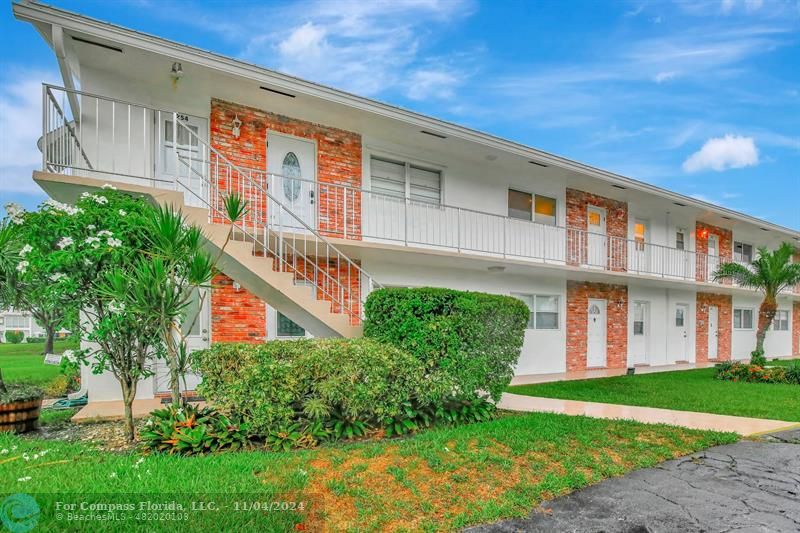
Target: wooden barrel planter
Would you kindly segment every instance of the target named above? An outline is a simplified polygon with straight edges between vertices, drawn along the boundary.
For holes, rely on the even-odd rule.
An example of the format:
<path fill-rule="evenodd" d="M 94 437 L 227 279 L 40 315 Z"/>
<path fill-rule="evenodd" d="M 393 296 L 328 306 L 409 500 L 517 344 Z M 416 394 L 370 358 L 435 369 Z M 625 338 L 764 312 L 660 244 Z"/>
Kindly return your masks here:
<path fill-rule="evenodd" d="M 39 424 L 39 418 L 42 402 L 42 395 L 36 397 L 18 400 L 6 403 L 0 403 L 0 432 L 6 432 L 23 433 L 38 428 Z"/>

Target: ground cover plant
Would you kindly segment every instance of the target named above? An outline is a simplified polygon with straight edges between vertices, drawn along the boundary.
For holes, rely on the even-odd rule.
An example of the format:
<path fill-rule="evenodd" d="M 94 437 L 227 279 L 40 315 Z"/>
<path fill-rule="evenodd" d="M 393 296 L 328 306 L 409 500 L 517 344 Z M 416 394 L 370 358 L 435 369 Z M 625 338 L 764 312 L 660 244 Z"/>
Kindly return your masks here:
<path fill-rule="evenodd" d="M 749 364 L 741 362 L 727 362 L 721 363 L 715 366 L 715 377 L 719 380 L 738 382 L 791 384 L 800 385 L 800 361 L 794 361 L 787 365 L 767 365 Z"/>
<path fill-rule="evenodd" d="M 8 491 L 32 494 L 41 509 L 39 530 L 64 530 L 65 526 L 55 518 L 54 501 L 118 502 L 173 499 L 189 507 L 192 501 L 211 501 L 230 506 L 213 515 L 215 530 L 262 531 L 363 531 L 454 530 L 472 524 L 527 515 L 538 502 L 607 478 L 718 444 L 736 441 L 735 435 L 696 431 L 673 427 L 539 413 L 503 416 L 491 421 L 455 427 L 437 428 L 405 438 L 332 445 L 290 452 L 256 451 L 208 454 L 188 457 L 165 454 L 111 453 L 98 451 L 92 444 L 53 441 L 0 434 L 0 477 Z M 130 523 L 92 522 L 93 531 L 125 531 L 144 528 L 151 531 L 196 530 L 209 527 L 209 513 L 193 512 L 186 521 Z M 278 511 L 231 512 L 231 505 L 255 502 L 290 503 Z"/>
<path fill-rule="evenodd" d="M 800 387 L 792 384 L 753 383 L 726 381 L 714 379 L 717 370 L 713 368 L 656 373 L 516 386 L 509 387 L 508 392 L 524 395 L 628 405 L 644 406 L 719 414 L 800 422 Z M 771 361 L 769 365 L 790 366 L 790 361 Z"/>

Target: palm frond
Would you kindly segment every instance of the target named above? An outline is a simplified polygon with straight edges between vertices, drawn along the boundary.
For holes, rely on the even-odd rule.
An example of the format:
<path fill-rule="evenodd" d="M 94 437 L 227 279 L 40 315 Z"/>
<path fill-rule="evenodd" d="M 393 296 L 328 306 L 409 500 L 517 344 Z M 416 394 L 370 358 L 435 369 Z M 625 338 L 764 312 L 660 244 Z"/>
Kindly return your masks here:
<path fill-rule="evenodd" d="M 722 263 L 713 274 L 713 278 L 715 282 L 720 282 L 724 280 L 731 280 L 740 286 L 752 288 L 758 288 L 761 284 L 761 279 L 757 271 L 739 263 L 730 263 Z"/>

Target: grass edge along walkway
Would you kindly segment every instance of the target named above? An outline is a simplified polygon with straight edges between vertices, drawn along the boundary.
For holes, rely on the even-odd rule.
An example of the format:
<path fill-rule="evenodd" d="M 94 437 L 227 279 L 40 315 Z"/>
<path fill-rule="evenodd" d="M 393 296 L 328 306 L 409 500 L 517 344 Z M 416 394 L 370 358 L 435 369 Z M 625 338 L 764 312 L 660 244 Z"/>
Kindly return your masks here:
<path fill-rule="evenodd" d="M 32 494 L 41 509 L 40 526 L 44 531 L 76 526 L 56 520 L 54 502 L 120 502 L 158 499 L 177 500 L 189 509 L 192 501 L 214 500 L 224 509 L 211 515 L 200 511 L 189 511 L 184 522 L 149 520 L 145 525 L 151 531 L 196 530 L 213 519 L 216 529 L 241 531 L 344 530 L 378 531 L 389 530 L 455 530 L 464 526 L 527 515 L 535 504 L 596 482 L 715 445 L 733 442 L 738 438 L 732 434 L 697 431 L 674 427 L 540 413 L 504 415 L 490 422 L 425 431 L 409 438 L 327 446 L 312 450 L 284 453 L 252 451 L 192 457 L 104 453 L 85 443 L 67 443 L 0 434 L 0 476 L 7 492 Z M 237 501 L 246 507 L 254 502 L 296 505 L 283 511 L 229 510 Z M 129 531 L 135 522 L 94 521 L 90 527 L 99 531 Z"/>

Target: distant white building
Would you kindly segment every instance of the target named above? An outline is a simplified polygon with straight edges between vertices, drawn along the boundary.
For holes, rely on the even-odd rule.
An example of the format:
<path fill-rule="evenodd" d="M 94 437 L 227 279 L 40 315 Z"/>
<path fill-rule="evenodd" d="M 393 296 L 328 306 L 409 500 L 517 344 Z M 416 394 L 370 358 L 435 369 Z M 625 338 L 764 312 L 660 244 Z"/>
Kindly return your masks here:
<path fill-rule="evenodd" d="M 0 342 L 4 343 L 7 342 L 6 337 L 6 331 L 22 331 L 25 339 L 32 336 L 36 337 L 45 335 L 44 329 L 36 323 L 30 313 L 11 308 L 5 311 L 0 311 Z"/>

